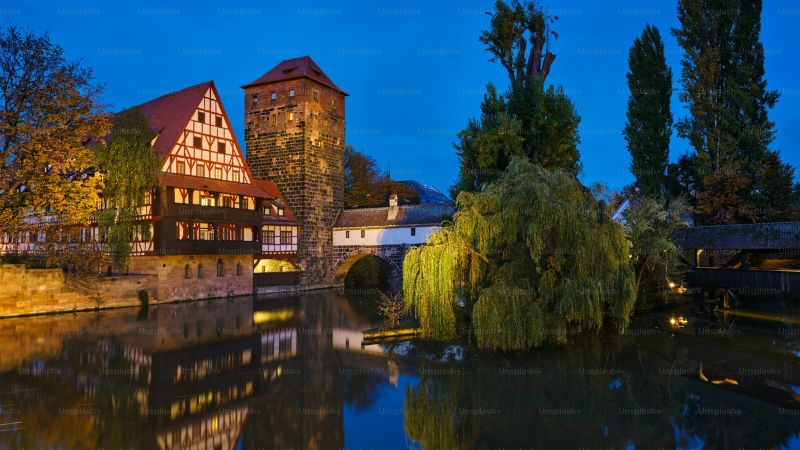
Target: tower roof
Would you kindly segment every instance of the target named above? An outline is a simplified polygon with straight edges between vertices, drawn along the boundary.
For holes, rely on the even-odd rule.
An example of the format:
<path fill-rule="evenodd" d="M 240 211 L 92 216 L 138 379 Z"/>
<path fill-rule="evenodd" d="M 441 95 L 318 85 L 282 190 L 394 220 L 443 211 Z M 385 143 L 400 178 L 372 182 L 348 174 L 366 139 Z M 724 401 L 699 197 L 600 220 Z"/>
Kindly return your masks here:
<path fill-rule="evenodd" d="M 284 60 L 252 82 L 241 86 L 244 88 L 299 78 L 307 78 L 329 87 L 345 95 L 349 95 L 335 84 L 309 56 L 303 56 L 301 57 Z"/>

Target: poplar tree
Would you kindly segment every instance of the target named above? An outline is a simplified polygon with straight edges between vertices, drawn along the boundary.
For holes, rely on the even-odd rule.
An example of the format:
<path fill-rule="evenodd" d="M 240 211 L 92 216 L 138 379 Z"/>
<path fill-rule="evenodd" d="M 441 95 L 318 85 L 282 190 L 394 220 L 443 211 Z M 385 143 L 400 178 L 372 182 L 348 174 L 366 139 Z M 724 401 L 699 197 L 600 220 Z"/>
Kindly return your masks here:
<path fill-rule="evenodd" d="M 791 204 L 793 182 L 787 170 L 766 172 L 760 169 L 766 164 L 776 165 L 769 148 L 775 136 L 774 123 L 769 120 L 768 112 L 778 100 L 779 92 L 767 89 L 764 67 L 764 48 L 760 41 L 762 0 L 680 0 L 678 7 L 678 17 L 682 26 L 672 31 L 684 51 L 681 81 L 683 85 L 681 100 L 687 103 L 690 115 L 679 121 L 677 128 L 680 136 L 687 138 L 697 154 L 697 171 L 701 177 L 701 185 L 697 196 L 698 210 L 706 211 L 705 218 L 707 222 L 769 220 L 789 213 L 771 208 Z M 726 192 L 725 201 L 714 195 L 702 192 Z M 726 187 L 732 176 L 737 189 Z M 774 199 L 763 211 L 765 198 Z M 783 181 L 775 184 L 773 177 L 781 177 Z"/>
<path fill-rule="evenodd" d="M 631 170 L 636 179 L 635 184 L 642 195 L 654 198 L 661 196 L 669 153 L 669 147 L 673 120 L 670 108 L 670 100 L 672 88 L 672 72 L 666 63 L 663 42 L 658 28 L 647 24 L 641 36 L 635 40 L 629 54 L 629 71 L 627 78 L 630 95 L 628 102 L 627 120 L 623 133 L 626 140 L 628 150 L 632 157 Z"/>

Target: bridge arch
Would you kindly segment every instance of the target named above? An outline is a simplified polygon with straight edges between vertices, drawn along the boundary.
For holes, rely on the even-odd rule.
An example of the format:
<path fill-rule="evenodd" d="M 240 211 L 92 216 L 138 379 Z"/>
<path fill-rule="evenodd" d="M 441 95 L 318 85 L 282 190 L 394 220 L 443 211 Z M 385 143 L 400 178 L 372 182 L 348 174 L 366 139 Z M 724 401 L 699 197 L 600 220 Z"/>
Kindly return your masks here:
<path fill-rule="evenodd" d="M 354 265 L 365 257 L 372 256 L 379 258 L 391 268 L 391 273 L 390 277 L 393 279 L 402 277 L 402 266 L 395 261 L 396 258 L 391 255 L 386 254 L 380 247 L 361 247 L 348 251 L 339 257 L 334 265 L 334 279 L 336 283 L 340 285 L 344 284 L 346 275 Z"/>

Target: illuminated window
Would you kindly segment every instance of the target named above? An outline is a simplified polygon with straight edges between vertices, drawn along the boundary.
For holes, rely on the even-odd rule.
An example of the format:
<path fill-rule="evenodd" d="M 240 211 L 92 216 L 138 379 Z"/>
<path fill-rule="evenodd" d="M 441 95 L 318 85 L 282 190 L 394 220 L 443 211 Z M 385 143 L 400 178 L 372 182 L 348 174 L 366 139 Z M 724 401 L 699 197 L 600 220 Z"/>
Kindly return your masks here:
<path fill-rule="evenodd" d="M 222 179 L 222 169 L 220 168 L 216 168 L 215 171 L 215 178 L 220 179 Z"/>
<path fill-rule="evenodd" d="M 235 182 L 239 182 L 239 172 L 240 171 L 236 170 L 232 172 L 232 181 Z"/>
<path fill-rule="evenodd" d="M 203 166 L 199 164 L 198 165 L 196 168 L 196 176 L 201 177 L 205 177 L 205 175 L 204 166 Z"/>
<path fill-rule="evenodd" d="M 265 243 L 270 245 L 274 245 L 275 243 L 275 231 L 273 230 L 266 230 L 265 232 L 264 239 Z"/>
<path fill-rule="evenodd" d="M 291 244 L 292 239 L 292 235 L 291 231 L 281 231 L 280 234 L 280 242 L 285 245 L 287 244 Z"/>
<path fill-rule="evenodd" d="M 185 163 L 182 161 L 178 161 L 176 164 L 176 173 L 181 174 L 185 174 Z"/>
<path fill-rule="evenodd" d="M 295 120 L 294 119 L 294 112 L 290 112 L 288 116 L 288 120 L 291 121 Z"/>
<path fill-rule="evenodd" d="M 193 139 L 193 147 L 195 148 L 202 149 L 203 147 L 202 141 L 202 137 L 198 136 L 194 136 Z"/>
<path fill-rule="evenodd" d="M 205 113 L 203 112 L 198 112 L 198 118 L 197 120 L 202 123 L 205 123 Z"/>
<path fill-rule="evenodd" d="M 186 240 L 190 238 L 189 227 L 188 222 L 182 221 L 176 221 L 176 238 L 179 240 Z"/>
<path fill-rule="evenodd" d="M 284 208 L 280 207 L 278 207 L 277 210 L 278 216 L 283 216 L 284 214 Z"/>
<path fill-rule="evenodd" d="M 253 241 L 254 233 L 253 234 L 253 229 L 250 227 L 246 227 L 242 229 L 242 240 L 245 241 Z"/>
<path fill-rule="evenodd" d="M 218 227 L 219 240 L 231 241 L 232 240 L 237 240 L 237 226 L 234 224 L 219 224 Z"/>
<path fill-rule="evenodd" d="M 195 223 L 195 239 L 200 240 L 204 240 L 211 241 L 215 240 L 215 235 L 213 225 L 209 223 L 204 223 Z"/>
<path fill-rule="evenodd" d="M 216 206 L 217 202 L 216 201 L 216 197 L 211 193 L 207 191 L 195 191 L 195 193 L 199 198 L 199 204 L 202 206 Z"/>

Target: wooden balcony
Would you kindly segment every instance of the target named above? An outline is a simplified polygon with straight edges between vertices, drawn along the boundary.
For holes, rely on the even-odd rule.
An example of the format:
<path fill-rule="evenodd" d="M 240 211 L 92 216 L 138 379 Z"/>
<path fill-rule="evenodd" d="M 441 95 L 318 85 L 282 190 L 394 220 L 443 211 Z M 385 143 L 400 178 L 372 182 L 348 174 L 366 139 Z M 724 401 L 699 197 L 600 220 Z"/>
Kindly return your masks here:
<path fill-rule="evenodd" d="M 246 254 L 257 255 L 261 253 L 261 244 L 256 241 L 222 241 L 200 240 L 174 240 L 171 242 L 165 243 L 156 249 L 156 254 L 162 255 L 211 254 L 227 255 Z"/>
<path fill-rule="evenodd" d="M 257 272 L 253 274 L 253 278 L 254 288 L 276 286 L 295 285 L 299 284 L 302 276 L 302 271 L 295 271 L 291 272 Z"/>

